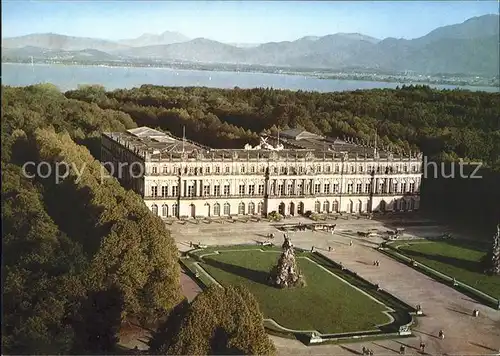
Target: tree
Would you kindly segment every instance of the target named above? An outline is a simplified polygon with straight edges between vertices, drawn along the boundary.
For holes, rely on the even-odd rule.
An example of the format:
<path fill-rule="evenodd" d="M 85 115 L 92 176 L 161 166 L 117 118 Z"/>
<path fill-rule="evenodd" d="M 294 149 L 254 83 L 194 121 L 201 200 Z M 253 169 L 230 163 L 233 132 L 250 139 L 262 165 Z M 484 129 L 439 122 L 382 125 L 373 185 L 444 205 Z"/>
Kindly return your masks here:
<path fill-rule="evenodd" d="M 486 265 L 485 273 L 492 275 L 500 275 L 500 223 L 497 226 L 497 231 L 493 238 L 491 249 L 485 257 L 484 261 Z"/>
<path fill-rule="evenodd" d="M 76 326 L 76 341 L 73 351 L 80 354 L 103 354 L 115 352 L 117 343 L 119 341 L 118 332 L 121 325 L 123 308 L 123 294 L 116 286 L 109 289 L 95 292 L 90 292 L 87 297 L 83 302 L 79 314 L 80 319 Z"/>
<path fill-rule="evenodd" d="M 178 334 L 169 343 L 167 354 L 188 354 L 207 355 L 220 354 L 271 355 L 276 353 L 275 347 L 265 332 L 263 324 L 263 317 L 259 310 L 258 303 L 248 290 L 242 287 L 231 287 L 221 288 L 217 286 L 211 286 L 197 297 L 192 303 L 183 319 Z"/>

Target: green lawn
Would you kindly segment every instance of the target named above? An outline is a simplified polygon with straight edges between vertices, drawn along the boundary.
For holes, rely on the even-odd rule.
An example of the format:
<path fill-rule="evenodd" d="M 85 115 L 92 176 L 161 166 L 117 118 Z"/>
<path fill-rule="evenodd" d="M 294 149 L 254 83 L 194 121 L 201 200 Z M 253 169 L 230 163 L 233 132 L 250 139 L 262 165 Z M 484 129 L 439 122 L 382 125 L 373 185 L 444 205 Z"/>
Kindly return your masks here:
<path fill-rule="evenodd" d="M 420 241 L 408 243 L 398 243 L 392 246 L 399 246 L 398 250 L 403 254 L 440 272 L 450 276 L 496 298 L 500 297 L 500 276 L 489 276 L 484 274 L 480 260 L 486 253 L 487 246 L 452 240 L 445 241 Z"/>
<path fill-rule="evenodd" d="M 269 271 L 279 258 L 279 252 L 263 252 L 254 249 L 243 251 L 228 251 L 220 250 L 220 254 L 203 257 L 202 267 L 214 278 L 223 285 L 234 285 L 243 284 L 252 292 L 259 302 L 260 307 L 265 317 L 273 319 L 283 327 L 296 330 L 317 330 L 322 333 L 338 333 L 371 330 L 376 329 L 376 325 L 384 324 L 390 321 L 389 317 L 382 313 L 388 308 L 376 302 L 365 295 L 324 270 L 315 263 L 303 258 L 298 258 L 298 262 L 307 282 L 307 287 L 292 289 L 278 289 L 269 285 L 267 281 Z"/>

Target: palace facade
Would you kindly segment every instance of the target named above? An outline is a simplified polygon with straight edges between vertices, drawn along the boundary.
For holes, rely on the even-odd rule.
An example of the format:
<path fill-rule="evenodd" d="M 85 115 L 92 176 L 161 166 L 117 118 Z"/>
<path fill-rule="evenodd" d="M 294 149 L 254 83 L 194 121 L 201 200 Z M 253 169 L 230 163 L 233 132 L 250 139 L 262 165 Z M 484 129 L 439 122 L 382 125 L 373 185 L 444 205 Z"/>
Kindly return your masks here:
<path fill-rule="evenodd" d="M 359 146 L 351 142 L 323 137 L 306 131 L 294 129 L 281 132 L 279 136 L 262 138 L 261 144 L 255 147 L 248 145 L 241 149 L 214 149 L 146 127 L 140 127 L 123 132 L 102 134 L 102 152 L 101 159 L 106 168 L 126 187 L 132 189 L 143 197 L 145 204 L 156 214 L 164 218 L 174 217 L 181 218 L 209 217 L 243 215 L 265 215 L 274 211 L 284 215 L 300 215 L 308 212 L 327 213 L 366 213 L 380 211 L 413 211 L 419 208 L 419 193 L 422 176 L 422 155 L 397 156 L 387 152 L 379 152 L 376 147 Z"/>

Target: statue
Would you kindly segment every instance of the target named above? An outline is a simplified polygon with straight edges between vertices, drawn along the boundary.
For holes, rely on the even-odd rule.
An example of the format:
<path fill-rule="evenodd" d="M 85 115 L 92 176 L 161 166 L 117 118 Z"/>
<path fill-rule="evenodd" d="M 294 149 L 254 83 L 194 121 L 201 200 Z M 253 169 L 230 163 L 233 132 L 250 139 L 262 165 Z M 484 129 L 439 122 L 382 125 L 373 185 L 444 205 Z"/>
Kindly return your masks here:
<path fill-rule="evenodd" d="M 493 241 L 491 249 L 485 257 L 484 261 L 485 265 L 485 273 L 492 275 L 500 275 L 500 224 L 498 224 L 496 233 L 493 237 Z"/>
<path fill-rule="evenodd" d="M 300 286 L 304 286 L 305 282 L 303 277 L 300 273 L 295 258 L 293 245 L 289 237 L 285 236 L 283 245 L 282 246 L 283 252 L 280 257 L 276 266 L 270 272 L 269 282 L 273 285 L 280 288 L 290 288 Z"/>

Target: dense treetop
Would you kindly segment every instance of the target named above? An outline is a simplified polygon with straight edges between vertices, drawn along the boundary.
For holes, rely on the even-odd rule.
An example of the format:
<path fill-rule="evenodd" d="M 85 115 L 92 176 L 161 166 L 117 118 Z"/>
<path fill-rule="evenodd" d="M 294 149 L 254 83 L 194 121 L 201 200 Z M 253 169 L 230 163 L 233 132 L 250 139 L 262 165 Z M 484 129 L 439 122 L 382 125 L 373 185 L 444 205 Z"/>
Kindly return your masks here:
<path fill-rule="evenodd" d="M 98 329 L 78 328 L 97 312 L 91 310 L 94 303 L 88 301 L 97 298 L 105 305 L 117 304 L 102 299 L 123 300 L 113 314 L 113 322 L 118 324 L 129 315 L 148 322 L 167 312 L 181 301 L 176 246 L 160 218 L 153 215 L 134 192 L 125 190 L 114 178 L 101 180 L 102 167 L 85 146 L 77 144 L 74 140 L 91 146 L 103 130 L 121 130 L 136 126 L 128 115 L 117 111 L 100 109 L 97 105 L 68 99 L 52 87 L 43 85 L 24 88 L 2 88 L 2 215 L 4 223 L 3 247 L 6 254 L 4 274 L 5 282 L 3 293 L 4 302 L 3 343 L 5 352 L 31 354 L 82 353 L 112 351 L 115 340 L 112 334 L 104 345 L 81 344 L 82 339 L 103 339 L 93 335 Z M 49 163 L 53 169 L 60 161 L 71 163 L 84 174 L 78 177 L 73 168 L 62 182 L 56 182 L 54 172 L 46 178 L 34 175 L 31 179 L 23 173 L 21 168 L 26 161 Z M 102 330 L 118 330 L 109 319 Z M 33 174 L 33 166 L 27 172 Z"/>
<path fill-rule="evenodd" d="M 497 166 L 500 162 L 500 93 L 473 92 L 462 90 L 437 90 L 424 86 L 404 86 L 399 89 L 380 89 L 349 92 L 324 93 L 267 89 L 231 90 L 194 87 L 180 88 L 144 85 L 139 88 L 106 92 L 102 87 L 94 86 L 67 92 L 66 97 L 95 104 L 104 109 L 112 109 L 129 114 L 137 124 L 163 128 L 177 135 L 182 135 L 182 126 L 186 126 L 187 137 L 215 147 L 242 147 L 245 143 L 259 139 L 257 133 L 264 131 L 300 127 L 312 132 L 338 137 L 349 136 L 364 142 L 373 142 L 377 131 L 380 144 L 393 150 L 420 150 L 433 158 L 451 160 L 459 158 L 481 160 Z"/>

